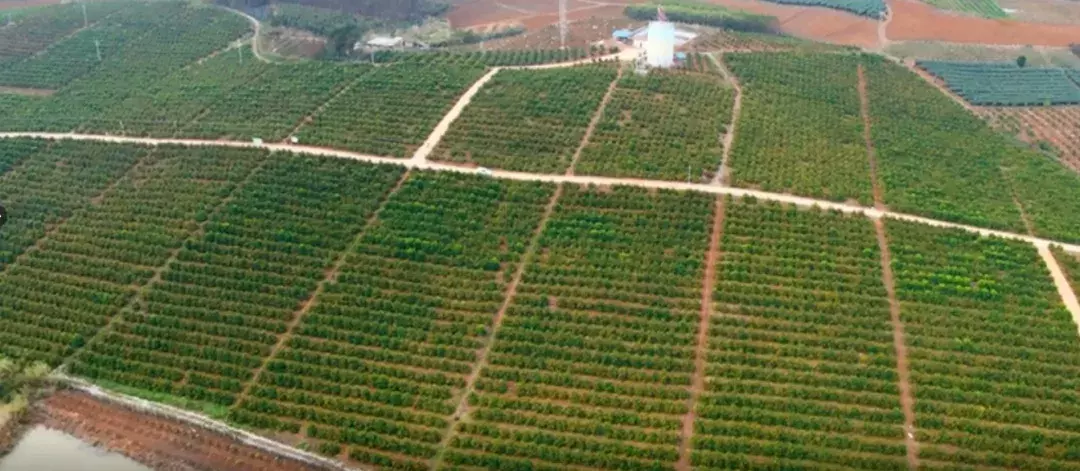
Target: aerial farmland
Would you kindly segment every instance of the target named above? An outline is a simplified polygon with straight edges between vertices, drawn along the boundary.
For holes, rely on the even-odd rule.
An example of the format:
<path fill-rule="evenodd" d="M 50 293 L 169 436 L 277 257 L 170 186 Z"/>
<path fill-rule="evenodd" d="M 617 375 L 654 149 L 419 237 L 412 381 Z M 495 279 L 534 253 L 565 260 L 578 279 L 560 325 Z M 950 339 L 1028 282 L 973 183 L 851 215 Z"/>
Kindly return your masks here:
<path fill-rule="evenodd" d="M 0 0 L 0 385 L 0 471 L 67 468 L 66 462 L 111 469 L 332 470 L 1080 469 L 1080 44 L 1080 11 L 1041 2 L 910 0 L 435 1 L 365 3 L 222 1 L 217 3 L 117 0 L 70 3 Z M 1040 23 L 1052 10 L 1069 21 Z"/>

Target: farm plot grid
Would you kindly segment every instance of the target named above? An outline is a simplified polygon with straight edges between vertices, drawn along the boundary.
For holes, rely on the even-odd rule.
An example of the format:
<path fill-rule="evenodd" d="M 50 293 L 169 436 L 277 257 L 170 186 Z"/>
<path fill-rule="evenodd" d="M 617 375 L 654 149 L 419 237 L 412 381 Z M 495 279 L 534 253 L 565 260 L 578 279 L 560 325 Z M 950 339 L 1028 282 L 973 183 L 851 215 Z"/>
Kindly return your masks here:
<path fill-rule="evenodd" d="M 297 135 L 302 143 L 328 146 L 383 156 L 406 157 L 416 150 L 463 93 L 484 74 L 483 67 L 446 65 L 435 67 L 402 64 L 377 68 L 361 76 L 357 82 L 301 128 Z"/>
<path fill-rule="evenodd" d="M 1013 149 L 977 118 L 910 70 L 884 60 L 865 57 L 864 62 L 866 72 L 872 141 L 876 151 L 878 174 L 884 190 L 885 203 L 892 210 L 985 227 L 1023 233 L 1025 229 L 1018 209 L 1012 198 L 1012 190 L 1002 171 L 1003 155 Z"/>
<path fill-rule="evenodd" d="M 1031 144 L 1044 151 L 1051 151 L 1063 164 L 1080 173 L 1080 106 L 1062 106 L 1060 107 L 983 107 L 978 110 L 978 114 L 991 124 L 997 130 L 1016 135 L 1021 140 Z"/>
<path fill-rule="evenodd" d="M 565 172 L 602 99 L 617 74 L 615 67 L 590 65 L 561 69 L 539 70 L 504 70 L 497 73 L 473 99 L 454 123 L 432 155 L 432 159 L 511 170 L 553 173 Z"/>
<path fill-rule="evenodd" d="M 243 140 L 258 138 L 273 142 L 284 140 L 296 128 L 307 121 L 316 110 L 327 102 L 345 87 L 357 81 L 371 67 L 361 66 L 329 66 L 316 62 L 271 66 L 265 73 L 225 94 L 179 132 L 180 136 L 203 138 L 231 138 Z"/>
<path fill-rule="evenodd" d="M 741 115 L 730 158 L 731 177 L 734 186 L 759 187 L 767 191 L 789 192 L 837 201 L 855 200 L 864 205 L 873 204 L 869 162 L 865 145 L 858 88 L 857 69 L 860 59 L 857 55 L 785 53 L 725 54 L 723 58 L 739 78 L 743 91 Z"/>
<path fill-rule="evenodd" d="M 95 22 L 132 4 L 122 2 L 92 2 L 85 5 L 86 17 L 83 13 L 82 4 L 72 3 L 46 7 L 19 17 L 18 20 L 8 26 L 6 14 L 2 21 L 6 27 L 0 28 L 0 64 L 8 66 L 8 62 L 32 55 L 48 47 L 62 38 L 84 27 L 90 22 Z"/>
<path fill-rule="evenodd" d="M 208 6 L 187 6 L 169 21 L 162 23 L 112 56 L 105 58 L 101 64 L 47 99 L 21 119 L 28 128 L 56 131 L 71 131 L 85 124 L 92 128 L 106 126 L 99 122 L 102 114 L 126 98 L 196 61 L 224 48 L 249 30 L 249 24 L 237 15 Z M 119 122 L 107 124 L 121 130 L 124 126 Z"/>
<path fill-rule="evenodd" d="M 1080 104 L 1080 87 L 1069 78 L 1065 69 L 1049 67 L 1035 67 L 1021 68 L 1014 62 L 974 62 L 918 61 L 916 65 L 944 81 L 949 89 L 972 104 L 983 106 L 1025 106 L 1075 104 Z"/>
<path fill-rule="evenodd" d="M 274 66 L 255 60 L 248 45 L 234 50 L 221 51 L 218 55 L 190 65 L 162 79 L 139 89 L 135 93 L 106 110 L 99 118 L 84 125 L 84 130 L 98 132 L 111 132 L 120 131 L 127 135 L 163 137 L 174 137 L 186 126 L 212 107 L 227 100 L 229 96 L 256 79 Z M 118 128 L 119 123 L 123 123 L 123 129 Z M 240 123 L 230 124 L 239 127 Z"/>
<path fill-rule="evenodd" d="M 489 362 L 477 384 L 477 394 L 469 399 L 468 416 L 458 424 L 444 463 L 455 469 L 665 469 L 677 461 L 682 417 L 688 410 L 690 378 L 694 370 L 695 336 L 700 311 L 702 278 L 715 199 L 707 195 L 618 187 L 611 189 L 567 186 L 540 240 L 534 262 L 530 264 L 494 343 Z"/>
<path fill-rule="evenodd" d="M 227 406 L 232 405 L 290 323 L 301 304 L 310 297 L 328 269 L 402 173 L 400 168 L 350 164 L 339 160 L 274 156 L 225 202 L 226 187 L 218 191 L 219 212 L 204 206 L 198 215 L 208 222 L 183 243 L 173 261 L 101 338 L 80 353 L 70 368 L 72 373 L 151 391 Z M 194 176 L 213 175 L 213 164 L 224 165 L 229 160 L 217 158 Z"/>
<path fill-rule="evenodd" d="M 45 143 L 41 141 L 16 140 L 4 143 L 5 160 L 9 163 L 8 171 L 0 177 L 0 198 L 8 212 L 9 222 L 3 228 L 3 236 L 0 240 L 0 269 L 5 268 L 43 236 L 49 229 L 75 213 L 131 167 L 144 151 L 134 147 L 72 142 Z"/>
<path fill-rule="evenodd" d="M 393 195 L 347 259 L 336 280 L 325 289 L 281 351 L 271 358 L 263 375 L 232 415 L 233 420 L 260 428 L 302 433 L 304 438 L 359 463 L 403 469 L 427 469 L 448 428 L 451 415 L 461 400 L 467 380 L 503 299 L 509 282 L 554 190 L 552 186 L 518 182 L 507 182 L 446 173 L 414 174 Z"/>
<path fill-rule="evenodd" d="M 1066 242 L 1080 242 L 1080 193 L 1080 175 L 1064 166 L 1052 157 L 1043 155 L 1037 152 L 1021 148 L 1009 153 L 1004 160 L 1002 170 L 1011 183 L 1015 196 L 1025 215 L 1032 224 L 1032 230 L 1036 235 Z M 1002 146 L 1009 145 L 1005 141 Z"/>
<path fill-rule="evenodd" d="M 104 58 L 114 57 L 125 47 L 169 21 L 173 21 L 185 8 L 182 3 L 161 2 L 140 4 L 134 3 L 103 18 L 95 24 L 57 42 L 46 50 L 0 68 L 0 85 L 45 89 L 58 89 L 103 63 Z"/>
<path fill-rule="evenodd" d="M 1077 341 L 1076 326 L 1061 302 L 1045 265 L 1031 245 L 1019 242 L 979 237 L 969 233 L 901 222 L 888 221 L 897 291 L 906 332 L 915 398 L 917 439 L 920 444 L 920 460 L 925 468 L 950 468 L 1075 469 L 1080 446 L 1078 379 L 1080 375 L 1080 345 Z"/>
<path fill-rule="evenodd" d="M 92 204 L 61 225 L 56 232 L 39 241 L 37 247 L 9 266 L 0 278 L 0 291 L 4 310 L 0 325 L 6 337 L 5 348 L 13 348 L 24 357 L 28 349 L 55 366 L 62 357 L 83 346 L 128 302 L 138 288 L 154 276 L 154 270 L 168 259 L 170 250 L 181 243 L 197 217 L 218 199 L 253 166 L 250 159 L 218 159 L 213 149 L 192 153 L 180 148 L 162 148 L 153 152 Z M 145 149 L 129 148 L 127 155 L 145 153 Z M 116 155 L 99 148 L 98 153 L 116 159 Z"/>
<path fill-rule="evenodd" d="M 864 217 L 802 210 L 777 204 L 741 200 L 727 204 L 708 345 L 707 388 L 697 406 L 693 462 L 696 469 L 748 469 L 766 459 L 772 466 L 791 469 L 906 469 L 906 452 L 889 306 L 882 277 L 881 260 L 873 224 Z"/>
<path fill-rule="evenodd" d="M 688 178 L 709 180 L 719 166 L 723 151 L 720 137 L 731 120 L 731 110 L 735 93 L 718 75 L 654 71 L 644 77 L 631 73 L 623 74 L 604 109 L 603 114 L 581 155 L 574 171 L 581 174 L 677 180 Z"/>

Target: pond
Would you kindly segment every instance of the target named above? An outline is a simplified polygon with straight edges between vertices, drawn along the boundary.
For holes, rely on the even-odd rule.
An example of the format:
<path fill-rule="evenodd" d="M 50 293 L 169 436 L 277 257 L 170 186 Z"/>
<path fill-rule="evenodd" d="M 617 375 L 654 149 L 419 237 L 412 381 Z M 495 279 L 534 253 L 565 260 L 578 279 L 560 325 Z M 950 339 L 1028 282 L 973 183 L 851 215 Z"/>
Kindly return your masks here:
<path fill-rule="evenodd" d="M 0 471 L 99 471 L 103 470 L 114 471 L 151 471 L 150 469 L 122 455 L 106 451 L 86 443 L 68 434 L 41 426 L 37 426 L 27 432 L 19 441 L 10 454 L 0 458 Z"/>

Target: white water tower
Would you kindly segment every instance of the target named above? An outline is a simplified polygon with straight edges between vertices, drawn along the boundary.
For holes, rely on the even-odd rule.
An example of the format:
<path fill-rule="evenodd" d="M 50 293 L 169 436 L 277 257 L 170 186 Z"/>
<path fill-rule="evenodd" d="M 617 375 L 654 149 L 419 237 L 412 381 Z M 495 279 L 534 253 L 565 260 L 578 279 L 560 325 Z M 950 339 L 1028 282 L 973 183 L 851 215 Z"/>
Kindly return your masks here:
<path fill-rule="evenodd" d="M 646 56 L 648 65 L 652 67 L 671 67 L 674 63 L 675 31 L 674 24 L 666 21 L 653 21 L 648 24 L 646 48 Z"/>

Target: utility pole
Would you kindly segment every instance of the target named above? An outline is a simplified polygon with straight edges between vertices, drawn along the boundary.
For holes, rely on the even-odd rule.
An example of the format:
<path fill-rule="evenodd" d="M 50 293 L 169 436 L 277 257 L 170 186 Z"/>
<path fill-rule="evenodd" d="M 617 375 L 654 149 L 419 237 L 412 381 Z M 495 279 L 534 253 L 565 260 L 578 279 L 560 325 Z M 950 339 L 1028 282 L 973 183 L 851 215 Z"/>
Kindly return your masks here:
<path fill-rule="evenodd" d="M 566 49 L 567 23 L 567 4 L 566 0 L 559 0 L 559 15 L 560 35 L 560 39 L 561 49 Z"/>
<path fill-rule="evenodd" d="M 83 15 L 84 17 L 84 28 L 88 27 L 88 19 L 86 5 L 85 1 L 81 2 Z"/>
<path fill-rule="evenodd" d="M 97 58 L 97 59 L 101 63 L 102 59 L 100 48 L 100 40 L 94 40 L 96 50 Z"/>
<path fill-rule="evenodd" d="M 243 52 L 243 47 L 239 47 L 237 48 L 238 52 L 239 62 L 241 66 L 243 63 L 243 57 L 242 50 Z"/>
<path fill-rule="evenodd" d="M 691 166 L 692 165 L 688 164 L 687 173 L 687 180 L 686 180 L 688 184 L 691 183 Z"/>

